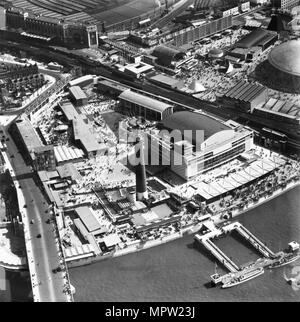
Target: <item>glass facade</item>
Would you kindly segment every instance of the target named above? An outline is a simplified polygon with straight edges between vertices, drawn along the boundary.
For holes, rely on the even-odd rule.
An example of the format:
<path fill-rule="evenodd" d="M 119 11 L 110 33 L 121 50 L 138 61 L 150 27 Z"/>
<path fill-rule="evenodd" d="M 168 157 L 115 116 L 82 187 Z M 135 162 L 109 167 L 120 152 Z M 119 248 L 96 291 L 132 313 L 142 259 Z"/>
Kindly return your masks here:
<path fill-rule="evenodd" d="M 205 170 L 211 168 L 212 168 L 229 160 L 235 157 L 244 152 L 245 152 L 246 146 L 245 148 L 245 144 L 238 146 L 233 149 L 231 149 L 228 151 L 219 155 L 204 161 L 204 168 L 201 169 Z M 198 165 L 199 168 L 203 167 L 203 163 L 202 163 Z"/>

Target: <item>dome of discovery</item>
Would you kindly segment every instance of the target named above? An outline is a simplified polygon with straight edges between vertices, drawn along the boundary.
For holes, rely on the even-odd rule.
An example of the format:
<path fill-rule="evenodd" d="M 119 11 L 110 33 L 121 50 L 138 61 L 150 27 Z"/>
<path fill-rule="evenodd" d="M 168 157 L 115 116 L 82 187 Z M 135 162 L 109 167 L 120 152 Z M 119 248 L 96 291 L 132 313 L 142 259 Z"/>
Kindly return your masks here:
<path fill-rule="evenodd" d="M 269 56 L 269 61 L 272 66 L 281 71 L 288 74 L 300 77 L 300 40 L 294 40 L 282 44 L 272 50 Z"/>

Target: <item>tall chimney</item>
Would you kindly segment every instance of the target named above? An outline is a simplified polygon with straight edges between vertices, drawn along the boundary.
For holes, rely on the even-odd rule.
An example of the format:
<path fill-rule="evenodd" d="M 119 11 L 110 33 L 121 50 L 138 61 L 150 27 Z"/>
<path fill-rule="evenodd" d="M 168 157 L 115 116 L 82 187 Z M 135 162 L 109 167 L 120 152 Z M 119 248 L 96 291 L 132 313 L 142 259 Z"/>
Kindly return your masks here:
<path fill-rule="evenodd" d="M 137 164 L 135 169 L 136 177 L 136 193 L 137 201 L 141 201 L 148 198 L 147 186 L 146 181 L 146 173 L 144 155 L 144 147 L 143 143 L 140 138 L 137 138 L 135 148 L 135 154 L 137 159 L 139 163 Z"/>

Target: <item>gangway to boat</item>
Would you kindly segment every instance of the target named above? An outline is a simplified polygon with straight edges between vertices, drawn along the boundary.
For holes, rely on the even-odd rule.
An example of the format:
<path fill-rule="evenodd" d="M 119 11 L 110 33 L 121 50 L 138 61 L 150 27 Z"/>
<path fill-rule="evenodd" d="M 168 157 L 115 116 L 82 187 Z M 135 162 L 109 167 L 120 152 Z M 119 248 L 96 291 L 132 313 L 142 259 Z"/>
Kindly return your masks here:
<path fill-rule="evenodd" d="M 264 244 L 255 236 L 247 229 L 242 225 L 240 223 L 236 223 L 235 230 L 250 243 L 256 249 L 265 257 L 270 258 L 275 258 L 276 256 L 277 255 Z"/>
<path fill-rule="evenodd" d="M 229 271 L 233 273 L 238 271 L 239 269 L 239 267 L 225 254 L 209 239 L 203 238 L 202 239 L 200 235 L 196 235 L 195 238 L 195 239 L 203 245 L 220 261 Z"/>

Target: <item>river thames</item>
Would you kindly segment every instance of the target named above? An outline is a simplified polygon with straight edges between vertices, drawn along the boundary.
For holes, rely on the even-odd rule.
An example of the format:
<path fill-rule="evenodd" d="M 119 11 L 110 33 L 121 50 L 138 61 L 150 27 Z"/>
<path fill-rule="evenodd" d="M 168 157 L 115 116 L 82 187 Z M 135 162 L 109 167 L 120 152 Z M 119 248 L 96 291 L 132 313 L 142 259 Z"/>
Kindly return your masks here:
<path fill-rule="evenodd" d="M 70 269 L 70 279 L 76 290 L 75 301 L 82 301 L 218 301 L 300 301 L 300 292 L 293 291 L 283 278 L 284 267 L 271 270 L 266 269 L 265 273 L 261 276 L 248 282 L 231 289 L 223 290 L 219 288 L 208 288 L 206 285 L 215 269 L 215 262 L 193 243 L 193 236 L 188 236 L 173 242 L 137 253 L 96 263 L 85 267 Z M 291 240 L 300 241 L 300 189 L 299 187 L 251 211 L 236 218 L 240 222 L 270 247 L 274 251 L 285 248 Z M 230 236 L 217 241 L 217 245 L 238 263 L 242 264 L 257 258 L 258 254 L 246 245 Z M 290 265 L 290 267 L 297 265 L 297 262 Z"/>
<path fill-rule="evenodd" d="M 248 282 L 227 290 L 223 290 L 218 287 L 210 288 L 207 284 L 215 270 L 215 261 L 206 254 L 201 247 L 196 247 L 193 241 L 193 236 L 187 236 L 181 239 L 137 253 L 103 261 L 90 265 L 69 270 L 71 282 L 76 287 L 75 301 L 105 301 L 109 302 L 132 301 L 225 301 L 300 301 L 300 291 L 294 291 L 286 282 L 283 277 L 284 271 L 289 271 L 294 265 L 300 265 L 300 260 L 286 267 L 270 270 L 266 269 L 263 275 Z M 270 247 L 274 251 L 285 248 L 291 240 L 300 241 L 300 186 L 267 203 L 234 219 L 240 222 Z M 253 249 L 233 236 L 229 236 L 216 241 L 217 245 L 239 264 L 243 264 L 259 257 Z M 7 282 L 8 288 L 7 292 L 0 291 L 0 301 L 11 300 L 16 301 L 27 300 L 29 279 L 10 275 Z M 223 271 L 222 267 L 218 267 L 219 273 Z"/>

